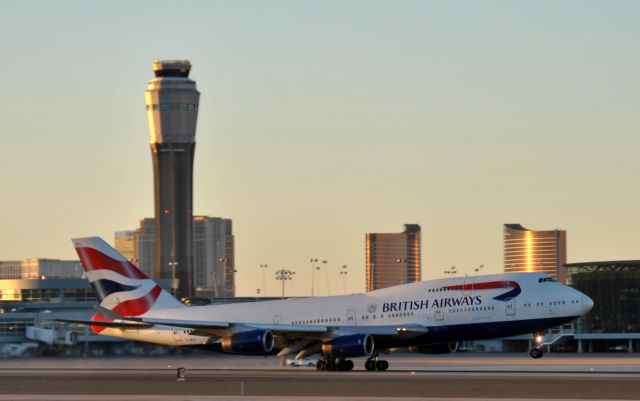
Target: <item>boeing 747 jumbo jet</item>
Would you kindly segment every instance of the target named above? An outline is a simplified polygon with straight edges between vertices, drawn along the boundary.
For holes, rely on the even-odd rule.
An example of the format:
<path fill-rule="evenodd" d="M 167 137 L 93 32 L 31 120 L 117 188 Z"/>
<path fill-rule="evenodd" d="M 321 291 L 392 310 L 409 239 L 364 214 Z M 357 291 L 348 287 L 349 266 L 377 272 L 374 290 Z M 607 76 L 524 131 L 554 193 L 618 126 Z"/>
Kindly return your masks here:
<path fill-rule="evenodd" d="M 166 345 L 200 348 L 227 353 L 305 357 L 314 354 L 321 354 L 316 366 L 318 370 L 350 371 L 354 365 L 348 358 L 367 357 L 364 367 L 368 370 L 385 371 L 390 364 L 379 357 L 379 353 L 392 348 L 407 347 L 414 352 L 439 353 L 454 351 L 460 341 L 505 337 L 530 333 L 538 336 L 546 329 L 560 325 L 587 313 L 594 304 L 589 297 L 541 273 L 502 274 L 441 279 L 413 283 L 360 294 L 219 305 L 187 306 L 177 300 L 99 237 L 72 239 L 84 269 L 100 303 L 96 308 L 98 312 L 88 321 L 66 319 L 61 321 L 87 324 L 98 334 Z M 541 348 L 532 348 L 531 357 L 542 357 Z"/>

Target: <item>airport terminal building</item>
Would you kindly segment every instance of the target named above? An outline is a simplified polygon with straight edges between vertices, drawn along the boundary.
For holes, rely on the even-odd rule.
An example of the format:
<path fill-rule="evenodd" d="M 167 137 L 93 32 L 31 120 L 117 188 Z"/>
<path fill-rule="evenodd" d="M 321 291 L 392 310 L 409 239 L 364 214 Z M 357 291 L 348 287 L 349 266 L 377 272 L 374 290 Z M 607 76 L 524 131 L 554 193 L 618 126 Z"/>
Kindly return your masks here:
<path fill-rule="evenodd" d="M 578 351 L 598 352 L 603 351 L 640 351 L 640 260 L 624 260 L 622 261 L 610 261 L 571 263 L 565 265 L 566 271 L 567 284 L 586 294 L 594 300 L 594 307 L 587 315 L 576 320 L 573 325 Z"/>
<path fill-rule="evenodd" d="M 21 261 L 0 262 L 0 357 L 20 357 L 45 351 L 65 355 L 88 354 L 95 351 L 99 354 L 110 353 L 119 347 L 124 351 L 132 347 L 132 343 L 109 337 L 95 335 L 88 326 L 55 322 L 52 319 L 89 319 L 96 313 L 93 307 L 97 302 L 94 292 L 87 280 L 83 278 L 83 272 L 78 261 L 63 261 L 51 259 L 29 259 Z M 4 351 L 7 344 L 18 344 L 29 345 L 11 349 L 7 356 Z M 171 280 L 159 280 L 159 284 L 167 290 L 171 285 Z M 23 271 L 15 268 L 20 265 L 27 266 Z"/>

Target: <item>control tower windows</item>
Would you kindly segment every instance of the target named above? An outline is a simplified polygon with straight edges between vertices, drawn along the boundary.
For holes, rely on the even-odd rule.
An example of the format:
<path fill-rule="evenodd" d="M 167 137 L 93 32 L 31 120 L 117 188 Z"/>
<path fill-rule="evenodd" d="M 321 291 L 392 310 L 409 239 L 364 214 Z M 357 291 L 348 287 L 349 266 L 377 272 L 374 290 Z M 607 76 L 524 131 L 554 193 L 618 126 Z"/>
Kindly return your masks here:
<path fill-rule="evenodd" d="M 198 111 L 198 104 L 173 103 L 162 103 L 160 104 L 146 105 L 146 111 L 151 107 L 152 110 L 181 110 Z"/>

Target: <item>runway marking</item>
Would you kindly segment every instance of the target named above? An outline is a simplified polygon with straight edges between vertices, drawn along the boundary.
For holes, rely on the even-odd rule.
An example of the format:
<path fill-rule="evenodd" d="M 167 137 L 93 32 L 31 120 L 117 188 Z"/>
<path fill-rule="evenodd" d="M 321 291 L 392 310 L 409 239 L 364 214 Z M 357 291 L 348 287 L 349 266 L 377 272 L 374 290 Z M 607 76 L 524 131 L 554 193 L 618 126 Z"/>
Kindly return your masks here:
<path fill-rule="evenodd" d="M 363 370 L 344 372 L 331 372 L 311 370 L 297 371 L 282 369 L 268 369 L 264 370 L 246 369 L 211 369 L 195 368 L 186 370 L 187 375 L 200 376 L 214 374 L 219 377 L 231 377 L 251 375 L 257 377 L 281 377 L 283 373 L 296 375 L 302 378 L 310 376 L 321 378 L 352 378 L 356 379 L 363 378 L 399 378 L 420 376 L 424 377 L 433 376 L 449 377 L 470 376 L 479 377 L 486 376 L 529 377 L 533 376 L 546 377 L 640 377 L 640 370 L 631 371 L 623 370 L 597 370 L 593 369 L 585 370 L 548 371 L 530 370 L 444 370 L 392 370 L 384 372 L 371 372 Z M 111 368 L 99 369 L 88 369 L 68 368 L 58 369 L 28 368 L 6 369 L 0 368 L 0 376 L 21 376 L 27 374 L 44 374 L 54 376 L 67 375 L 71 373 L 78 375 L 87 375 L 106 374 L 119 376 L 126 375 L 137 375 L 160 374 L 175 375 L 175 369 L 151 369 L 131 368 L 115 369 Z"/>
<path fill-rule="evenodd" d="M 126 396 L 118 396 L 118 401 L 175 401 L 178 397 L 180 401 L 325 401 L 328 397 L 306 396 L 195 396 L 191 395 L 183 396 L 168 395 L 164 396 L 160 395 L 148 396 L 124 395 Z M 14 395 L 0 395 L 0 401 L 114 401 L 113 395 L 96 395 L 92 394 L 78 395 L 44 395 L 16 394 Z M 496 401 L 495 397 L 466 398 L 420 397 L 338 397 L 332 396 L 330 400 L 349 401 Z M 510 398 L 509 401 L 538 401 L 547 400 L 547 398 Z M 585 401 L 582 399 L 558 398 L 554 398 L 553 401 Z M 612 401 L 608 399 L 591 399 L 588 401 Z M 615 401 L 636 401 L 634 400 L 618 399 Z"/>
<path fill-rule="evenodd" d="M 272 372 L 261 372 L 252 375 L 236 373 L 230 374 L 187 374 L 185 381 L 177 382 L 172 371 L 161 374 L 153 373 L 132 375 L 124 373 L 110 375 L 48 374 L 20 374 L 0 376 L 3 385 L 0 390 L 10 394 L 0 394 L 0 400 L 33 401 L 53 400 L 88 401 L 117 400 L 121 401 L 154 400 L 168 401 L 239 400 L 302 400 L 315 401 L 333 399 L 344 401 L 366 400 L 393 401 L 424 399 L 438 401 L 475 401 L 503 399 L 524 401 L 557 400 L 575 400 L 576 396 L 584 400 L 612 400 L 639 399 L 637 378 L 599 378 L 595 377 L 572 379 L 565 376 L 540 380 L 518 378 L 508 377 L 497 378 L 493 375 L 472 377 L 467 380 L 462 379 L 465 375 L 444 375 L 368 374 L 364 373 L 355 375 L 335 373 L 306 375 L 286 374 L 277 375 Z M 517 398 L 523 394 L 535 394 L 539 398 Z M 24 394 L 25 391 L 36 393 L 42 394 Z M 90 395 L 82 394 L 92 390 Z M 467 395 L 478 395 L 474 398 Z"/>

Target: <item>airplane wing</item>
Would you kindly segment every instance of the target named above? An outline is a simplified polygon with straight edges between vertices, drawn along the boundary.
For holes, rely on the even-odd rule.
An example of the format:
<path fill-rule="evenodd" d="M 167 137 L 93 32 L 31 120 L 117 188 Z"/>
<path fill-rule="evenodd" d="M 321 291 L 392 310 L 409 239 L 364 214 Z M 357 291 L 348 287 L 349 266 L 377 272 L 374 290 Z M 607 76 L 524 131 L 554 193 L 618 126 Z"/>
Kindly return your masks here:
<path fill-rule="evenodd" d="M 52 321 L 67 323 L 71 323 L 95 326 L 115 328 L 128 329 L 143 329 L 148 328 L 154 326 L 146 323 L 139 322 L 127 321 L 97 321 L 74 319 L 52 319 Z"/>
<path fill-rule="evenodd" d="M 91 320 L 55 319 L 56 321 L 116 328 L 134 328 L 141 329 L 148 328 L 158 325 L 177 327 L 192 329 L 202 335 L 224 336 L 230 333 L 249 330 L 269 330 L 276 336 L 283 337 L 289 340 L 325 340 L 352 334 L 367 334 L 375 336 L 396 336 L 411 337 L 423 334 L 428 332 L 428 328 L 418 324 L 383 326 L 328 326 L 306 325 L 295 325 L 272 323 L 225 322 L 145 317 L 123 316 L 98 305 L 94 305 L 94 309 L 105 318 L 111 319 L 111 321 Z"/>
<path fill-rule="evenodd" d="M 215 329 L 215 330 L 222 329 L 227 329 L 232 325 L 228 322 L 199 321 L 193 320 L 174 319 L 152 318 L 126 317 L 127 320 L 136 321 L 147 324 L 151 326 L 156 325 L 172 326 L 176 327 L 196 329 L 200 330 Z"/>
<path fill-rule="evenodd" d="M 332 328 L 325 326 L 300 325 L 275 324 L 249 323 L 241 323 L 243 325 L 257 329 L 263 330 L 267 330 L 271 331 L 275 335 L 280 335 L 285 336 L 287 335 L 298 334 L 302 335 L 307 334 L 321 334 L 330 332 Z"/>
<path fill-rule="evenodd" d="M 326 327 L 320 326 L 286 325 L 280 324 L 247 323 L 225 322 L 200 321 L 176 319 L 142 318 L 134 317 L 136 318 L 127 318 L 147 324 L 151 326 L 156 325 L 162 325 L 193 329 L 193 335 L 206 335 L 223 336 L 242 331 L 255 330 L 260 330 L 271 331 L 274 335 L 289 338 L 310 337 L 316 339 L 320 339 L 325 338 L 320 334 L 325 334 L 330 330 Z"/>
<path fill-rule="evenodd" d="M 424 326 L 416 324 L 385 326 L 328 326 L 306 325 L 295 325 L 271 323 L 227 322 L 218 322 L 191 320 L 173 319 L 146 318 L 133 317 L 128 319 L 152 325 L 163 325 L 194 329 L 202 333 L 209 331 L 215 335 L 219 335 L 221 329 L 226 329 L 230 332 L 250 330 L 270 330 L 274 335 L 292 339 L 308 338 L 313 339 L 328 339 L 351 334 L 367 334 L 375 336 L 396 336 L 411 337 L 427 333 L 429 329 Z"/>

